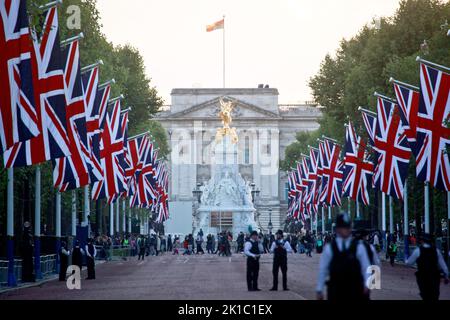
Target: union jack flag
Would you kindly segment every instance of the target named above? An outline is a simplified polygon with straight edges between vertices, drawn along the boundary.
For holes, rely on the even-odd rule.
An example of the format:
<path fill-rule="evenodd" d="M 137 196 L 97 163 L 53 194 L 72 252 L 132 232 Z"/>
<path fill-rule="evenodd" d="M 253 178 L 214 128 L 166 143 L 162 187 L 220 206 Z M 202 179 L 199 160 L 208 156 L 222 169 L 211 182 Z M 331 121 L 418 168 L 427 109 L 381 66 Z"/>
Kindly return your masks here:
<path fill-rule="evenodd" d="M 157 197 L 157 191 L 152 183 L 151 183 L 154 178 L 155 173 L 154 172 L 155 163 L 154 160 L 154 153 L 155 153 L 153 144 L 149 143 L 145 149 L 144 154 L 144 159 L 141 170 L 137 170 L 135 174 L 137 182 L 137 191 L 133 196 L 131 202 L 131 207 L 150 208 Z"/>
<path fill-rule="evenodd" d="M 45 14 L 45 19 L 42 30 L 42 34 L 39 36 L 35 34 L 33 43 L 32 60 L 32 66 L 33 84 L 35 97 L 38 123 L 39 135 L 25 142 L 19 142 L 5 152 L 4 155 L 5 167 L 9 168 L 29 166 L 35 164 L 39 164 L 47 161 L 64 157 L 70 156 L 70 144 L 67 132 L 66 115 L 66 106 L 64 76 L 62 66 L 61 53 L 59 39 L 59 32 L 58 15 L 57 6 L 47 10 Z"/>
<path fill-rule="evenodd" d="M 417 136 L 418 113 L 419 111 L 420 94 L 418 90 L 415 90 L 410 87 L 404 85 L 396 82 L 394 84 L 394 89 L 396 96 L 400 113 L 402 124 L 410 146 L 414 154 L 417 156 L 416 148 Z"/>
<path fill-rule="evenodd" d="M 157 202 L 158 206 L 157 207 L 157 211 L 158 215 L 157 220 L 158 223 L 162 223 L 169 219 L 169 208 L 168 185 L 168 177 L 169 175 L 165 165 L 163 163 L 162 165 L 160 178 L 158 184 L 158 198 Z"/>
<path fill-rule="evenodd" d="M 103 129 L 100 145 L 100 156 L 103 172 L 103 178 L 101 181 L 94 183 L 92 194 L 93 200 L 103 199 L 106 198 L 110 204 L 114 202 L 118 196 L 126 192 L 127 188 L 124 177 L 124 171 L 120 164 L 124 161 L 124 132 L 122 132 L 121 121 L 121 104 L 119 99 L 112 104 L 111 109 L 107 114 L 104 130 Z"/>
<path fill-rule="evenodd" d="M 375 142 L 374 143 L 374 149 L 376 152 L 376 164 L 374 169 L 373 182 L 373 186 L 386 194 L 402 200 L 403 196 L 404 185 L 408 174 L 408 170 L 411 154 L 411 150 L 404 130 L 401 121 L 398 109 L 395 103 L 379 97 L 377 106 L 378 112 Z"/>
<path fill-rule="evenodd" d="M 87 162 L 89 170 L 91 184 L 101 179 L 101 171 L 97 165 L 93 150 L 94 138 L 95 136 L 100 134 L 99 115 L 99 109 L 95 102 L 96 102 L 99 78 L 99 67 L 95 67 L 83 73 L 81 77 L 86 109 L 86 122 L 87 144 L 89 154 L 87 158 Z"/>
<path fill-rule="evenodd" d="M 420 69 L 421 92 L 417 128 L 417 176 L 419 180 L 424 181 L 437 188 L 443 190 L 450 191 L 450 164 L 449 160 L 450 142 L 450 128 L 449 124 L 450 120 L 450 74 L 422 63 Z"/>
<path fill-rule="evenodd" d="M 319 210 L 319 197 L 321 180 L 322 170 L 320 163 L 319 156 L 319 149 L 310 148 L 310 154 L 309 158 L 311 165 L 311 169 L 309 178 L 310 182 L 310 191 L 307 202 L 310 207 L 311 205 L 311 211 L 315 214 L 317 214 Z"/>
<path fill-rule="evenodd" d="M 287 215 L 291 217 L 295 216 L 294 215 L 294 209 L 296 201 L 297 193 L 297 189 L 293 171 L 289 171 L 291 172 L 288 172 L 288 210 Z"/>
<path fill-rule="evenodd" d="M 108 85 L 102 87 L 97 90 L 95 97 L 93 109 L 93 115 L 98 113 L 98 120 L 94 115 L 94 119 L 88 120 L 87 124 L 88 132 L 90 139 L 91 162 L 92 166 L 91 177 L 91 184 L 98 182 L 103 180 L 103 176 L 104 174 L 101 162 L 100 153 L 100 147 L 101 137 L 105 126 L 106 118 L 106 112 L 110 96 L 111 91 L 111 87 L 108 83 Z"/>
<path fill-rule="evenodd" d="M 367 159 L 366 148 L 365 142 L 357 134 L 353 125 L 350 121 L 346 131 L 345 157 L 344 164 L 345 162 L 343 189 L 343 197 L 348 197 L 365 205 L 370 205 L 369 189 L 372 183 L 372 178 L 374 167 L 373 163 Z"/>
<path fill-rule="evenodd" d="M 63 53 L 66 58 L 65 63 L 64 75 L 66 92 L 67 109 L 66 110 L 71 156 L 54 160 L 53 178 L 55 187 L 61 192 L 75 189 L 89 185 L 89 170 L 88 166 L 90 157 L 90 152 L 88 144 L 86 120 L 86 110 L 85 99 L 82 86 L 80 62 L 79 57 L 79 41 L 75 40 L 65 47 Z"/>
<path fill-rule="evenodd" d="M 128 150 L 126 160 L 128 164 L 128 168 L 126 170 L 126 175 L 128 183 L 128 196 L 131 197 L 137 192 L 138 184 L 138 174 L 142 171 L 145 153 L 150 143 L 149 137 L 146 135 L 129 140 L 128 141 Z"/>
<path fill-rule="evenodd" d="M 321 201 L 329 206 L 341 206 L 342 183 L 343 175 L 344 163 L 339 159 L 341 150 L 339 146 L 327 140 L 320 145 L 320 155 L 322 170 L 322 188 L 320 198 Z"/>
<path fill-rule="evenodd" d="M 28 17 L 26 7 L 26 0 L 1 0 L 0 5 L 0 82 L 2 89 L 2 94 L 0 94 L 0 145 L 3 152 L 9 148 L 14 146 L 15 143 L 26 141 L 40 134 L 38 126 L 38 119 L 33 89 L 32 67 L 31 56 L 32 48 L 28 22 Z"/>

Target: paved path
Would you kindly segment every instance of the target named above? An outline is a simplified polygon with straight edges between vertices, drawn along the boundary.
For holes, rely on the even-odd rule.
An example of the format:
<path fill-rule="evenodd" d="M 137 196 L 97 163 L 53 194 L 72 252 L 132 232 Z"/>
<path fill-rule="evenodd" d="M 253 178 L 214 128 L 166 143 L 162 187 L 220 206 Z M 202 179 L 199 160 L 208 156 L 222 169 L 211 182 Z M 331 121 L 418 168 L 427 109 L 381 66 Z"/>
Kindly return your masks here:
<path fill-rule="evenodd" d="M 308 258 L 303 255 L 289 256 L 288 285 L 292 291 L 286 292 L 270 292 L 272 278 L 271 273 L 271 256 L 262 257 L 260 276 L 260 287 L 263 292 L 250 292 L 246 291 L 245 274 L 246 265 L 244 256 L 234 254 L 232 258 L 227 258 L 207 255 L 201 256 L 178 256 L 166 255 L 158 257 L 147 257 L 144 262 L 139 262 L 135 259 L 128 261 L 106 263 L 97 267 L 97 281 L 82 281 L 82 290 L 69 291 L 64 284 L 54 280 L 31 288 L 20 289 L 0 294 L 0 300 L 9 299 L 41 300 L 46 299 L 57 300 L 82 299 L 118 299 L 123 300 L 146 299 L 195 300 L 207 299 L 212 300 L 250 300 L 283 299 L 293 300 L 314 299 L 315 295 L 315 287 L 319 257 Z M 393 268 L 388 265 L 383 265 L 382 272 L 382 290 L 373 292 L 372 299 L 389 299 L 410 300 L 419 298 L 414 276 L 414 270 L 401 266 L 397 266 Z M 441 286 L 441 299 L 450 300 L 450 286 Z"/>

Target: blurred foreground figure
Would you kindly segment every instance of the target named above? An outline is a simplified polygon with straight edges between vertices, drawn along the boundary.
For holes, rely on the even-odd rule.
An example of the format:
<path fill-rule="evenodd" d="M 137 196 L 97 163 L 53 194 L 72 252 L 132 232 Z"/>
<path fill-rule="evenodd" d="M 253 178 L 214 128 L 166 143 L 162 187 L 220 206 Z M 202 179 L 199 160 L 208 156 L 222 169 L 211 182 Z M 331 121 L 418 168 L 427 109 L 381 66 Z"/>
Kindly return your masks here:
<path fill-rule="evenodd" d="M 432 236 L 428 234 L 424 234 L 421 239 L 421 244 L 412 254 L 407 261 L 407 265 L 412 266 L 417 262 L 417 269 L 416 276 L 421 298 L 426 301 L 435 301 L 439 300 L 440 292 L 441 272 L 444 274 L 445 284 L 448 284 L 448 269 L 441 253 L 434 245 Z"/>
<path fill-rule="evenodd" d="M 324 296 L 323 291 L 326 284 L 328 291 L 327 296 L 328 300 L 335 301 L 343 300 L 347 301 L 366 300 L 369 295 L 366 283 L 369 275 L 366 273 L 369 269 L 370 265 L 366 250 L 362 242 L 352 238 L 352 224 L 348 214 L 341 214 L 337 217 L 336 224 L 336 238 L 326 245 L 320 263 L 317 290 L 317 300 L 323 300 Z"/>

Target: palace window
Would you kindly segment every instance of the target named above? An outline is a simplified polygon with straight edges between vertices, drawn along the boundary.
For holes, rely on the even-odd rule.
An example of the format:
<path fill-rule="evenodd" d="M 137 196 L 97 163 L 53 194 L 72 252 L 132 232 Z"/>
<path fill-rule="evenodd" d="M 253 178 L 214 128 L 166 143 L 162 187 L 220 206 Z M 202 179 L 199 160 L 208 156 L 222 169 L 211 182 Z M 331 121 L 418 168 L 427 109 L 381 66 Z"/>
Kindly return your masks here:
<path fill-rule="evenodd" d="M 247 165 L 251 164 L 250 163 L 250 138 L 247 136 L 245 139 L 245 144 L 244 149 L 245 147 L 244 154 L 244 163 Z"/>

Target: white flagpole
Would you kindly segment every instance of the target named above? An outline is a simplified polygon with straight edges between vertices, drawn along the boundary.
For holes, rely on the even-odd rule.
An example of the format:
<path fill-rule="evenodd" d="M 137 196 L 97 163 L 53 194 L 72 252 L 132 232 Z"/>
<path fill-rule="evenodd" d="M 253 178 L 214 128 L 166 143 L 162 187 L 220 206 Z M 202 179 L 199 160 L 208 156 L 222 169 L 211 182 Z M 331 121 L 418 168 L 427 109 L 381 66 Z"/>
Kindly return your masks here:
<path fill-rule="evenodd" d="M 13 287 L 17 286 L 17 283 L 14 270 L 14 265 L 15 261 L 14 256 L 14 169 L 11 168 L 7 170 L 8 175 L 7 190 L 7 229 L 8 243 L 7 247 L 8 255 L 8 286 Z"/>
<path fill-rule="evenodd" d="M 361 218 L 360 211 L 359 201 L 356 201 L 356 215 L 358 219 Z"/>
<path fill-rule="evenodd" d="M 390 221 L 389 228 L 390 233 L 393 234 L 394 232 L 394 208 L 393 197 L 391 196 L 389 196 L 389 217 Z"/>
<path fill-rule="evenodd" d="M 35 240 L 35 273 L 36 279 L 42 279 L 42 276 L 40 264 L 40 247 L 41 225 L 41 168 L 37 164 L 35 174 L 35 226 L 34 230 Z"/>
<path fill-rule="evenodd" d="M 407 179 L 405 183 L 404 194 L 404 234 L 405 254 L 405 262 L 409 255 L 409 238 L 408 240 L 409 234 L 409 216 L 408 212 L 409 208 L 408 201 L 408 182 Z"/>
<path fill-rule="evenodd" d="M 325 234 L 325 210 L 323 206 L 322 205 L 321 211 L 322 227 L 322 234 Z"/>
<path fill-rule="evenodd" d="M 88 217 L 90 213 L 90 203 L 89 190 L 89 186 L 85 186 L 84 189 L 84 208 L 83 225 L 86 226 L 89 224 Z"/>
<path fill-rule="evenodd" d="M 130 204 L 129 216 L 128 225 L 128 231 L 131 235 L 132 228 L 130 227 L 132 226 L 131 222 L 132 216 L 131 203 L 131 199 L 129 200 Z"/>
<path fill-rule="evenodd" d="M 225 15 L 223 15 L 224 24 L 223 29 L 223 87 L 225 90 L 226 86 L 226 48 L 225 31 Z"/>
<path fill-rule="evenodd" d="M 382 192 L 382 230 L 385 234 L 387 230 L 386 215 L 386 196 L 384 192 Z"/>
<path fill-rule="evenodd" d="M 430 233 L 430 206 L 429 190 L 430 192 L 429 184 L 427 183 L 425 183 L 424 193 L 424 200 L 425 222 L 425 233 Z"/>
<path fill-rule="evenodd" d="M 112 203 L 109 204 L 110 210 L 110 236 L 112 237 L 114 234 L 114 204 Z"/>
<path fill-rule="evenodd" d="M 72 210 L 71 214 L 72 226 L 72 233 L 71 233 L 73 237 L 76 237 L 76 191 L 72 191 Z"/>
<path fill-rule="evenodd" d="M 331 206 L 328 206 L 328 220 L 331 221 L 332 219 L 332 210 Z"/>
<path fill-rule="evenodd" d="M 120 231 L 120 221 L 119 217 L 120 211 L 120 198 L 119 198 L 116 203 L 116 214 L 115 219 L 116 217 L 115 229 L 118 234 Z"/>
<path fill-rule="evenodd" d="M 125 234 L 127 230 L 126 221 L 126 199 L 124 198 L 122 202 L 122 212 L 123 210 L 122 216 L 123 214 L 122 219 L 122 229 L 124 234 Z"/>

